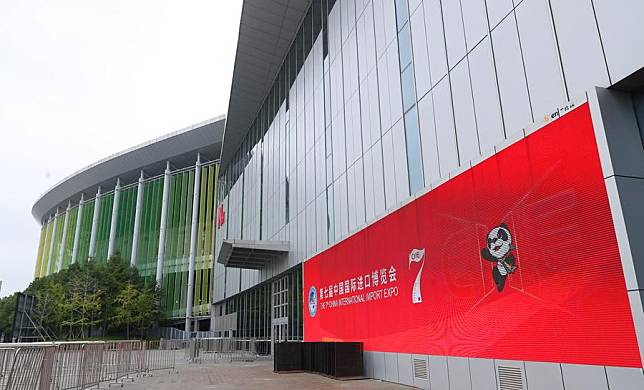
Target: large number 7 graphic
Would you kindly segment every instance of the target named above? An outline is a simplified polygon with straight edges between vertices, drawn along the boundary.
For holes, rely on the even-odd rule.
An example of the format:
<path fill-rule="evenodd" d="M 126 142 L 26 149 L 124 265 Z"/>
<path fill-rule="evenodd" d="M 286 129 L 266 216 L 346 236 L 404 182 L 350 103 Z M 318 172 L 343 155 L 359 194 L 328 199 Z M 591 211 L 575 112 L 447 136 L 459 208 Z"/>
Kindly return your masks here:
<path fill-rule="evenodd" d="M 424 266 L 425 248 L 421 249 L 414 249 L 410 252 L 409 257 L 409 269 L 411 269 L 411 264 L 420 262 L 421 264 L 420 268 L 415 279 L 412 292 L 412 303 L 414 304 L 422 302 L 421 289 L 420 284 L 422 271 Z"/>

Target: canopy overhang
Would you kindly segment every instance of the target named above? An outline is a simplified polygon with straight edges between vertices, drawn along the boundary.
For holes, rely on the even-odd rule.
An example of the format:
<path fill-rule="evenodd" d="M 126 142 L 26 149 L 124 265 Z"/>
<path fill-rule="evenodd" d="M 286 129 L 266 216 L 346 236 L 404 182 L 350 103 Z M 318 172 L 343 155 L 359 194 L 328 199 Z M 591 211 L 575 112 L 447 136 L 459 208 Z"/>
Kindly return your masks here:
<path fill-rule="evenodd" d="M 231 268 L 254 269 L 259 269 L 263 268 L 279 257 L 288 253 L 289 247 L 288 241 L 241 240 L 223 240 L 217 261 L 227 267 Z"/>

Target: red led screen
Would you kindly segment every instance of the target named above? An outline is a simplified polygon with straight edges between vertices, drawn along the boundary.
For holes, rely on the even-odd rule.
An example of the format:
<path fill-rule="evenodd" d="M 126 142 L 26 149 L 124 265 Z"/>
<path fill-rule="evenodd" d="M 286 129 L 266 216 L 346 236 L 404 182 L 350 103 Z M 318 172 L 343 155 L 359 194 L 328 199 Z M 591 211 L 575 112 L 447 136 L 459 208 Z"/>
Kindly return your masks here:
<path fill-rule="evenodd" d="M 635 367 L 642 367 L 614 229 L 588 105 L 584 104 L 567 114 L 304 263 L 304 341 L 363 341 L 365 350 Z"/>

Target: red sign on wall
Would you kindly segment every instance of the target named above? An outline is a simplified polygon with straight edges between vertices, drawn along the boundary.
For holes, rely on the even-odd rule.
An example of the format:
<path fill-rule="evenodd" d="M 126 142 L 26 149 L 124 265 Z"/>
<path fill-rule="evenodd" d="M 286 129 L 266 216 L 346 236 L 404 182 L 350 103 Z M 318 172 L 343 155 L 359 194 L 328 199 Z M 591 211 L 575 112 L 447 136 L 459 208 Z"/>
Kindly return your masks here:
<path fill-rule="evenodd" d="M 571 112 L 304 263 L 305 341 L 363 341 L 365 350 L 635 367 L 642 367 L 614 229 L 588 105 L 584 104 Z"/>

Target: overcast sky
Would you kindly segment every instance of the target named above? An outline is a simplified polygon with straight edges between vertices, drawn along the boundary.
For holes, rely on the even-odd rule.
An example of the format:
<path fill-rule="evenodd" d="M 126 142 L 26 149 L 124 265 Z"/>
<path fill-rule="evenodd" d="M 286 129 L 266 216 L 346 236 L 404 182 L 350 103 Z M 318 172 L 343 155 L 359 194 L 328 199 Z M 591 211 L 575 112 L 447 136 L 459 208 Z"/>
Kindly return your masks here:
<path fill-rule="evenodd" d="M 171 131 L 226 113 L 232 74 L 242 0 L 0 0 L 0 168 L 3 173 L 0 190 L 0 297 L 25 288 L 33 278 L 40 227 L 31 215 L 31 207 L 39 196 L 63 178 L 98 159 Z"/>

